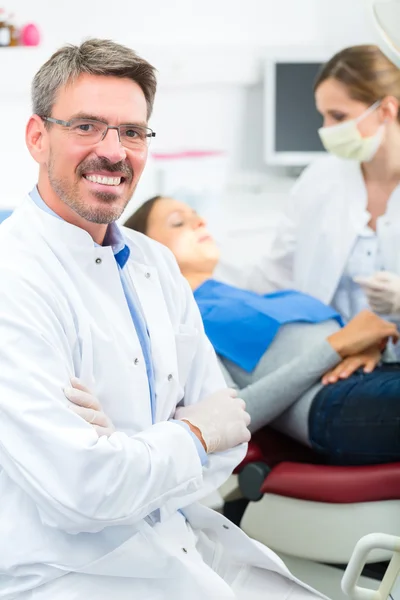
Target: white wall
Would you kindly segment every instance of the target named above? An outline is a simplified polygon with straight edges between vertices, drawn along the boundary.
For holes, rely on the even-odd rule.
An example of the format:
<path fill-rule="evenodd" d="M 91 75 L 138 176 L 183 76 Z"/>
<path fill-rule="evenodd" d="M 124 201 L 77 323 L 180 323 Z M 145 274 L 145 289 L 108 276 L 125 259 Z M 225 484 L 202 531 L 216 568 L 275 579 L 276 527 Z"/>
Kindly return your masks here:
<path fill-rule="evenodd" d="M 7 141 L 0 146 L 0 170 L 3 184 L 0 205 L 14 203 L 34 182 L 36 170 L 24 147 L 23 135 L 25 122 L 29 112 L 29 82 L 36 69 L 57 47 L 66 42 L 79 43 L 83 38 L 91 36 L 108 37 L 132 46 L 158 67 L 160 84 L 152 124 L 158 135 L 151 149 L 171 150 L 193 148 L 219 149 L 228 152 L 229 179 L 239 181 L 242 173 L 261 173 L 265 176 L 281 175 L 280 171 L 266 170 L 262 157 L 262 60 L 272 47 L 289 45 L 300 46 L 326 46 L 335 50 L 344 46 L 373 39 L 365 11 L 366 0 L 178 0 L 115 0 L 111 3 L 104 0 L 72 0 L 56 10 L 48 0 L 10 0 L 6 8 L 12 9 L 19 22 L 35 21 L 42 31 L 43 43 L 39 49 L 0 49 L 0 113 L 2 117 L 2 139 Z M 145 179 L 138 200 L 152 191 Z M 154 181 L 151 164 L 147 174 L 147 182 Z"/>
<path fill-rule="evenodd" d="M 286 32 L 290 31 L 295 41 L 307 41 L 317 28 L 315 5 L 320 4 L 327 4 L 326 0 L 246 0 L 201 0 L 116 0 L 112 2 L 87 0 L 86 1 L 70 0 L 62 10 L 60 6 L 56 8 L 45 0 L 36 0 L 34 4 L 27 0 L 12 0 L 12 10 L 23 20 L 34 20 L 42 26 L 44 41 L 50 47 L 55 47 L 64 42 L 78 42 L 85 36 L 111 37 L 127 44 L 136 46 L 154 42 L 165 44 L 187 43 L 218 44 L 222 43 L 259 44 L 265 43 L 267 37 L 269 43 L 279 43 L 287 40 Z M 289 15 L 292 23 L 286 23 Z M 294 26 L 301 23 L 301 27 Z"/>
<path fill-rule="evenodd" d="M 324 42 L 326 38 L 338 40 L 340 44 L 353 43 L 364 38 L 367 20 L 360 12 L 367 0 L 245 0 L 145 0 L 114 0 L 111 4 L 104 0 L 71 0 L 62 7 L 56 7 L 45 0 L 9 0 L 9 7 L 21 21 L 35 21 L 42 27 L 44 43 L 52 49 L 65 42 L 78 42 L 85 36 L 111 37 L 134 46 L 156 42 L 164 44 L 186 43 L 191 44 L 221 44 L 228 43 L 254 45 L 306 42 Z"/>

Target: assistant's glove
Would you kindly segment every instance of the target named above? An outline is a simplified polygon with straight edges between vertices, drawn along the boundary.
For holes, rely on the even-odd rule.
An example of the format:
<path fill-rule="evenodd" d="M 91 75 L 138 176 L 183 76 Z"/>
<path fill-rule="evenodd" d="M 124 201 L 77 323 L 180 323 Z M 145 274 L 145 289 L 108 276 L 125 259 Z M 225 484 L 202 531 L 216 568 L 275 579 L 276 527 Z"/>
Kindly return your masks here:
<path fill-rule="evenodd" d="M 364 289 L 370 306 L 373 311 L 379 314 L 400 314 L 400 277 L 392 273 L 382 271 L 374 274 L 370 277 L 355 277 L 354 281 L 360 285 Z"/>

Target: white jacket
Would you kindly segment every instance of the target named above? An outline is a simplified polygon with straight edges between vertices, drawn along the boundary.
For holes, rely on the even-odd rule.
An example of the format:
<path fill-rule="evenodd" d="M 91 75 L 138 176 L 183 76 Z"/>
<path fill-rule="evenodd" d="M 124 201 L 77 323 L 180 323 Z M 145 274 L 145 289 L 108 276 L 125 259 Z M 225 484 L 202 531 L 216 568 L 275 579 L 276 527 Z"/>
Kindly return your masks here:
<path fill-rule="evenodd" d="M 128 232 L 131 257 L 127 265 L 146 317 L 152 344 L 157 393 L 156 424 L 152 425 L 148 384 L 144 359 L 123 293 L 116 263 L 110 247 L 95 247 L 88 233 L 44 212 L 28 198 L 0 228 L 0 500 L 0 598 L 25 598 L 23 590 L 37 589 L 29 598 L 86 599 L 110 600 L 109 594 L 98 578 L 111 575 L 116 587 L 124 581 L 130 596 L 182 600 L 207 598 L 211 588 L 216 598 L 233 597 L 225 584 L 183 547 L 180 534 L 171 527 L 182 508 L 195 533 L 208 530 L 200 535 L 204 552 L 219 546 L 240 562 L 255 563 L 294 579 L 274 553 L 253 541 L 218 514 L 195 502 L 224 482 L 245 454 L 246 446 L 210 456 L 208 465 L 202 468 L 194 442 L 185 429 L 168 421 L 180 400 L 191 404 L 225 385 L 213 351 L 204 334 L 201 319 L 190 290 L 169 251 L 140 234 Z M 74 374 L 95 392 L 118 431 L 111 436 L 98 438 L 92 427 L 69 410 L 62 390 Z M 166 582 L 164 596 L 152 595 L 164 577 L 173 582 L 173 592 Z M 70 573 L 76 574 L 73 592 L 70 587 Z M 145 585 L 146 595 L 142 595 L 135 582 Z"/>
<path fill-rule="evenodd" d="M 359 163 L 327 155 L 309 166 L 296 182 L 287 209 L 282 215 L 274 237 L 271 254 L 262 256 L 244 283 L 245 287 L 264 294 L 272 289 L 292 287 L 315 296 L 327 304 L 331 302 L 346 265 L 350 253 L 356 240 L 369 220 L 366 189 Z M 400 186 L 394 191 L 389 201 L 386 213 L 378 222 L 381 258 L 386 270 L 400 275 Z"/>

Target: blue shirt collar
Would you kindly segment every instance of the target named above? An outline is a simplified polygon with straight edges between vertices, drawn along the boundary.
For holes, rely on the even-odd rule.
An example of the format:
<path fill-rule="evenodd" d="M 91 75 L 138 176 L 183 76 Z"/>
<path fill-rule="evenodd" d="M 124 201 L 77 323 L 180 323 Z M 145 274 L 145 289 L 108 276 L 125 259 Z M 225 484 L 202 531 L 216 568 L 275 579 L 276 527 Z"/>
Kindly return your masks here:
<path fill-rule="evenodd" d="M 130 256 L 130 250 L 120 229 L 116 223 L 110 223 L 107 229 L 106 235 L 104 239 L 103 246 L 111 246 L 112 248 L 115 259 L 121 269 L 124 267 Z M 58 215 L 47 205 L 39 194 L 37 186 L 35 186 L 29 194 L 34 203 L 42 210 L 62 221 L 62 218 Z"/>

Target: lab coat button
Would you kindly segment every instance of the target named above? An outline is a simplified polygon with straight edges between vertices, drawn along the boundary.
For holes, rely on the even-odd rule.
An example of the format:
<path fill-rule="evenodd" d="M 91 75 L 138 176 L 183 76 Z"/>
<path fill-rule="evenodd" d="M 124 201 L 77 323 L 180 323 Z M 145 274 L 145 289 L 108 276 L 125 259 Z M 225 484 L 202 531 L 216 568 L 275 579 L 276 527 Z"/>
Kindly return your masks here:
<path fill-rule="evenodd" d="M 134 359 L 134 364 L 135 366 L 138 365 L 139 361 L 139 359 L 137 358 Z"/>
<path fill-rule="evenodd" d="M 223 524 L 223 528 L 229 530 L 229 526 L 228 526 L 225 524 Z"/>
<path fill-rule="evenodd" d="M 182 548 L 182 550 L 186 555 L 188 552 L 186 548 Z"/>
<path fill-rule="evenodd" d="M 148 272 L 147 273 L 146 271 L 145 276 L 148 280 L 151 276 L 152 275 Z"/>
<path fill-rule="evenodd" d="M 168 377 L 168 381 L 171 381 L 173 379 L 173 375 L 171 374 L 169 374 Z"/>
<path fill-rule="evenodd" d="M 95 262 L 97 263 L 95 264 L 100 264 L 102 263 L 102 259 L 100 258 L 96 258 Z"/>

